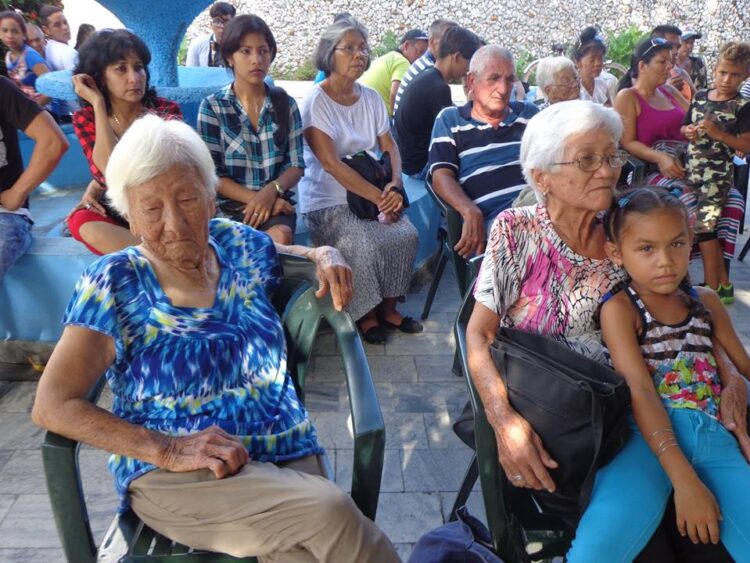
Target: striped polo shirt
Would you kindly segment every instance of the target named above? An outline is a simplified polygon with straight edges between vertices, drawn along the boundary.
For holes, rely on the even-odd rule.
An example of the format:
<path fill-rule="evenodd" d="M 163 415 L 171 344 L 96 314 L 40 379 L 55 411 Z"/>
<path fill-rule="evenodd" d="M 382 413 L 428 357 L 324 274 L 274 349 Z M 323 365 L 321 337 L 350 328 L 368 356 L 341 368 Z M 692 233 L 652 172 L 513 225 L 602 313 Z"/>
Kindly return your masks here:
<path fill-rule="evenodd" d="M 481 210 L 485 218 L 490 218 L 509 206 L 526 183 L 523 177 L 520 164 L 520 143 L 528 120 L 539 111 L 534 104 L 511 100 L 506 118 L 495 128 L 471 117 L 472 102 L 460 107 L 447 107 L 438 114 L 433 128 L 429 151 L 429 180 L 436 169 L 445 168 L 453 170 L 459 183 L 471 199 Z"/>
<path fill-rule="evenodd" d="M 425 70 L 434 66 L 435 62 L 435 59 L 428 49 L 424 55 L 413 62 L 408 69 L 406 73 L 401 80 L 394 102 L 393 114 L 395 115 L 395 113 L 405 89 L 412 80 L 419 74 Z"/>

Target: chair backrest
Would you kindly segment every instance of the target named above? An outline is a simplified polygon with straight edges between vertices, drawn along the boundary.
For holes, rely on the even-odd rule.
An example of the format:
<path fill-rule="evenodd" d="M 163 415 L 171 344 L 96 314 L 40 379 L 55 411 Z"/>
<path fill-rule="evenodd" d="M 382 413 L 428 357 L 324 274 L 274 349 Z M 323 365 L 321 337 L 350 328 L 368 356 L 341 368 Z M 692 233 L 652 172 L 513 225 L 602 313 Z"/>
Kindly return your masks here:
<path fill-rule="evenodd" d="M 440 210 L 441 214 L 445 221 L 447 234 L 446 241 L 457 278 L 460 292 L 465 293 L 469 283 L 469 275 L 467 269 L 467 262 L 453 249 L 461 237 L 463 223 L 463 219 L 459 212 L 448 204 L 435 192 L 431 182 L 431 175 L 425 181 L 426 189 Z"/>

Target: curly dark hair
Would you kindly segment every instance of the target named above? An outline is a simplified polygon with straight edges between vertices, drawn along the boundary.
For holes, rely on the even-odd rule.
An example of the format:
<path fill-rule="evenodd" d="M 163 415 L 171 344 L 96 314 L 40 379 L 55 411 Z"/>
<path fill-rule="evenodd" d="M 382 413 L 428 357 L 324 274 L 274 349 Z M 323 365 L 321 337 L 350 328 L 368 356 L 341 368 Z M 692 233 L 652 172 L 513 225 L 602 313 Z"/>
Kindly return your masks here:
<path fill-rule="evenodd" d="M 146 87 L 145 94 L 141 102 L 145 106 L 154 106 L 156 102 L 156 90 L 150 86 L 150 74 L 148 68 L 151 58 L 150 51 L 144 42 L 131 31 L 124 29 L 104 29 L 97 32 L 86 40 L 79 53 L 79 61 L 72 74 L 86 74 L 92 77 L 103 95 L 108 112 L 111 111 L 111 104 L 105 82 L 105 71 L 108 66 L 125 58 L 132 52 L 140 59 L 144 66 L 146 74 Z M 81 98 L 81 104 L 86 107 L 90 104 Z"/>
<path fill-rule="evenodd" d="M 719 51 L 719 59 L 724 59 L 733 64 L 744 66 L 746 68 L 750 67 L 750 43 L 747 42 L 731 41 L 722 45 Z"/>

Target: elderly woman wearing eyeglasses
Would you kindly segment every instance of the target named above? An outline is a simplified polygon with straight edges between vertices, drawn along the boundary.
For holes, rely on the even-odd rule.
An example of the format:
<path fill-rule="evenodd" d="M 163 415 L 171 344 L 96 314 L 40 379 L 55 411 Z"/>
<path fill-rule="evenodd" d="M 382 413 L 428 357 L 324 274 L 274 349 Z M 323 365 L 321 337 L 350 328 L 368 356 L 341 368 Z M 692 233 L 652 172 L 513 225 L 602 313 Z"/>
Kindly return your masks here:
<path fill-rule="evenodd" d="M 301 106 L 305 141 L 304 158 L 306 173 L 299 183 L 300 208 L 314 243 L 334 246 L 341 252 L 353 270 L 354 294 L 348 310 L 359 326 L 365 340 L 374 344 L 384 343 L 387 338 L 386 328 L 394 328 L 407 333 L 421 332 L 422 325 L 409 317 L 402 316 L 396 309 L 397 298 L 408 291 L 418 240 L 417 230 L 402 213 L 405 201 L 401 176 L 401 162 L 398 148 L 390 132 L 390 126 L 385 105 L 376 91 L 357 83 L 369 64 L 368 32 L 354 17 L 347 16 L 337 20 L 322 33 L 315 55 L 316 66 L 325 72 L 326 78 L 312 90 Z M 392 170 L 390 182 L 381 190 L 341 160 L 345 157 L 363 152 L 389 154 Z M 376 205 L 380 213 L 380 220 L 361 219 L 348 206 L 348 193 L 356 194 Z"/>
<path fill-rule="evenodd" d="M 470 374 L 480 395 L 489 422 L 495 432 L 500 463 L 511 486 L 534 489 L 537 500 L 555 509 L 572 529 L 579 525 L 567 561 L 633 561 L 649 540 L 648 534 L 628 526 L 626 510 L 620 502 L 639 486 L 637 469 L 628 474 L 628 449 L 643 444 L 643 437 L 632 435 L 622 451 L 608 465 L 598 470 L 589 505 L 578 525 L 580 511 L 578 500 L 555 495 L 555 484 L 549 471 L 558 466 L 545 449 L 544 440 L 509 402 L 508 394 L 489 350 L 501 325 L 549 336 L 590 357 L 601 360 L 603 351 L 593 316 L 605 294 L 626 277 L 626 273 L 607 258 L 601 213 L 611 205 L 614 188 L 627 155 L 617 147 L 624 127 L 615 111 L 588 101 L 573 100 L 552 105 L 529 120 L 521 145 L 520 158 L 524 177 L 537 193 L 539 205 L 506 209 L 494 221 L 475 288 L 476 303 L 466 333 Z M 722 393 L 722 418 L 745 416 L 745 389 L 739 375 Z M 601 526 L 616 530 L 622 541 L 602 542 Z M 599 486 L 606 476 L 606 487 Z"/>
<path fill-rule="evenodd" d="M 578 73 L 574 64 L 569 58 L 562 56 L 547 57 L 540 60 L 536 68 L 536 78 L 538 91 L 543 95 L 544 101 L 539 107 L 543 109 L 558 102 L 579 99 L 581 83 Z"/>

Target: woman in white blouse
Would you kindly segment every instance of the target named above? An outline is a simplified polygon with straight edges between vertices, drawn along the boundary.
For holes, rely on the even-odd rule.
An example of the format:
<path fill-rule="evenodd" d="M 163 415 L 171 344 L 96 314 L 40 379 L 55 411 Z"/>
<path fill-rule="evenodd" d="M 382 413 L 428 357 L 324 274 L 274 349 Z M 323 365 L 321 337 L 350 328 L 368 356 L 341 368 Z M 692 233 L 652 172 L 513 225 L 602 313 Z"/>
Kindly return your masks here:
<path fill-rule="evenodd" d="M 386 342 L 388 327 L 408 333 L 422 332 L 422 325 L 410 317 L 403 317 L 396 309 L 397 299 L 408 291 L 419 234 L 403 213 L 405 198 L 401 177 L 401 163 L 398 148 L 391 134 L 386 108 L 377 92 L 357 82 L 368 66 L 370 57 L 367 31 L 359 21 L 350 16 L 338 20 L 323 32 L 315 56 L 316 65 L 327 77 L 314 88 L 302 103 L 302 117 L 305 137 L 304 156 L 306 172 L 299 184 L 300 210 L 316 244 L 328 244 L 339 249 L 353 270 L 354 296 L 347 310 L 357 322 L 365 340 L 377 344 Z M 382 191 L 342 161 L 343 157 L 354 155 L 363 151 L 389 153 L 392 167 L 391 180 Z M 378 220 L 364 220 L 353 214 L 347 203 L 347 192 L 352 192 L 377 205 L 380 214 Z"/>

